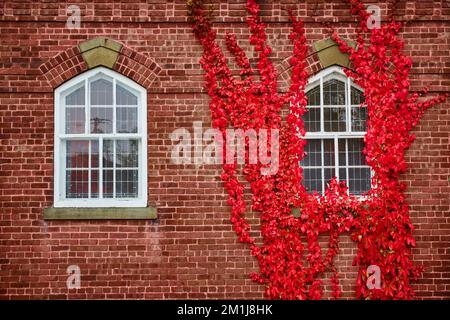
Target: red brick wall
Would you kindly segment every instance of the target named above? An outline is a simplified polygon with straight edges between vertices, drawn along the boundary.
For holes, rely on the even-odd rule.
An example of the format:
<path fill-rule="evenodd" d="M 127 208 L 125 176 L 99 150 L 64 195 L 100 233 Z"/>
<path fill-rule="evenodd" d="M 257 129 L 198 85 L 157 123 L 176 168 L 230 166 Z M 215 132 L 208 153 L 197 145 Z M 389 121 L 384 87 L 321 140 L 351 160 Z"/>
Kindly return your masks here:
<path fill-rule="evenodd" d="M 172 164 L 170 159 L 171 143 L 169 134 L 178 127 L 192 128 L 192 122 L 201 120 L 209 126 L 208 96 L 202 91 L 202 72 L 198 63 L 202 50 L 192 33 L 187 19 L 184 1 L 154 1 L 150 3 L 72 2 L 82 8 L 81 30 L 66 29 L 66 3 L 30 1 L 16 2 L 5 0 L 0 5 L 0 299 L 59 298 L 263 298 L 263 287 L 248 280 L 248 274 L 258 269 L 246 246 L 238 242 L 229 220 L 229 209 L 220 179 L 218 166 L 181 166 Z M 134 58 L 138 54 L 150 61 L 156 76 L 145 83 L 148 90 L 148 187 L 149 205 L 158 207 L 158 220 L 151 221 L 43 221 L 43 208 L 52 206 L 53 182 L 53 91 L 55 84 L 82 70 L 83 62 L 56 59 L 58 72 L 49 78 L 44 66 L 55 57 L 71 50 L 80 43 L 98 36 L 108 37 L 123 44 Z M 414 255 L 416 261 L 425 265 L 427 271 L 415 287 L 420 298 L 450 298 L 450 143 L 449 139 L 450 115 L 448 102 L 427 112 L 415 132 L 417 139 L 408 153 L 409 168 L 403 179 L 408 185 L 408 195 L 417 243 Z M 431 93 L 448 91 L 450 68 L 450 5 L 446 0 L 417 1 L 397 1 L 394 12 L 385 1 L 373 2 L 382 8 L 383 17 L 393 13 L 397 18 L 410 21 L 401 34 L 406 42 L 406 51 L 414 60 L 411 76 L 414 90 L 430 83 Z M 264 19 L 268 24 L 269 41 L 274 50 L 273 60 L 282 73 L 279 89 L 285 88 L 289 72 L 283 68 L 292 48 L 288 40 L 287 8 L 297 8 L 299 16 L 304 19 L 309 43 L 328 37 L 327 30 L 317 21 L 329 21 L 344 37 L 353 38 L 354 28 L 348 5 L 340 1 L 312 1 L 261 1 Z M 215 3 L 215 25 L 222 39 L 225 31 L 233 31 L 248 50 L 248 31 L 244 21 L 244 0 Z M 338 261 L 345 299 L 354 297 L 355 268 L 350 266 L 356 245 L 344 236 Z M 81 289 L 66 289 L 66 267 L 74 264 L 81 268 Z M 136 67 L 137 63 L 123 61 L 123 69 Z M 258 215 L 249 213 L 257 230 Z"/>

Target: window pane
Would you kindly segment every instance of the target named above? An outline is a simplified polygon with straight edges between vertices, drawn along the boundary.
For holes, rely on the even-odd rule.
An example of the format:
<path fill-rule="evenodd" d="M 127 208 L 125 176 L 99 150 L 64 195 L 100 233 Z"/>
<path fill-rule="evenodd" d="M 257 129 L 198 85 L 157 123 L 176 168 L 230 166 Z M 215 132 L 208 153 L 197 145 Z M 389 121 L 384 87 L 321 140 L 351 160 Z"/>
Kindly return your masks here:
<path fill-rule="evenodd" d="M 354 105 L 359 105 L 363 103 L 364 103 L 364 97 L 363 92 L 359 90 L 354 87 L 352 87 L 351 90 L 351 104 Z"/>
<path fill-rule="evenodd" d="M 308 106 L 319 106 L 320 104 L 320 86 L 316 86 L 316 87 L 310 90 L 306 93 L 307 98 L 307 102 Z"/>
<path fill-rule="evenodd" d="M 308 132 L 316 132 L 320 131 L 320 109 L 318 108 L 308 108 L 303 117 L 304 122 L 305 126 L 305 130 Z"/>
<path fill-rule="evenodd" d="M 66 168 L 89 168 L 89 140 L 70 140 L 66 142 Z"/>
<path fill-rule="evenodd" d="M 98 168 L 99 166 L 99 144 L 98 140 L 91 140 L 91 168 Z"/>
<path fill-rule="evenodd" d="M 321 140 L 317 139 L 308 139 L 304 150 L 305 152 L 305 156 L 301 163 L 302 166 L 320 166 L 322 165 L 321 156 Z"/>
<path fill-rule="evenodd" d="M 88 198 L 88 191 L 89 193 L 88 184 L 88 180 L 89 170 L 66 170 L 66 198 Z"/>
<path fill-rule="evenodd" d="M 137 108 L 133 107 L 117 107 L 117 121 L 116 126 L 118 134 L 119 133 L 136 133 L 138 132 L 137 127 Z"/>
<path fill-rule="evenodd" d="M 334 166 L 335 162 L 335 161 L 334 140 L 330 139 L 325 139 L 323 140 L 324 148 L 324 165 L 327 166 Z"/>
<path fill-rule="evenodd" d="M 325 177 L 324 178 L 326 188 L 332 178 L 336 176 L 334 168 L 326 168 L 325 167 L 324 172 Z"/>
<path fill-rule="evenodd" d="M 65 112 L 65 133 L 68 134 L 75 134 L 84 133 L 85 131 L 85 111 L 84 107 L 66 107 Z"/>
<path fill-rule="evenodd" d="M 337 80 L 335 79 L 331 79 L 333 80 L 326 81 L 323 85 L 324 105 L 345 105 L 346 100 L 345 99 L 345 83 Z"/>
<path fill-rule="evenodd" d="M 90 115 L 90 129 L 91 133 L 112 133 L 113 129 L 113 108 L 107 107 L 92 107 Z"/>
<path fill-rule="evenodd" d="M 98 198 L 99 196 L 99 170 L 91 170 L 91 198 Z"/>
<path fill-rule="evenodd" d="M 370 189 L 371 180 L 370 175 L 370 169 L 368 168 L 349 168 L 349 189 L 350 193 L 357 194 L 357 195 L 362 194 L 366 192 Z"/>
<path fill-rule="evenodd" d="M 81 106 L 85 105 L 85 89 L 84 84 L 83 86 L 77 89 L 68 95 L 66 96 L 65 101 L 66 106 L 70 106 L 75 105 Z"/>
<path fill-rule="evenodd" d="M 330 132 L 339 132 L 346 131 L 346 115 L 345 108 L 337 107 L 339 108 L 330 108 L 326 107 L 328 108 L 324 108 L 324 127 L 325 131 Z"/>
<path fill-rule="evenodd" d="M 137 197 L 138 191 L 138 170 L 116 170 L 116 197 L 119 198 L 125 197 L 126 198 L 133 197 Z"/>
<path fill-rule="evenodd" d="M 303 173 L 303 179 L 304 177 L 303 183 L 307 191 L 313 193 L 311 192 L 316 191 L 320 193 L 322 192 L 322 169 L 312 169 L 304 168 Z"/>
<path fill-rule="evenodd" d="M 364 143 L 363 139 L 348 139 L 347 144 L 348 142 L 348 156 L 349 164 L 350 166 L 357 165 L 366 165 L 365 157 L 363 153 Z"/>
<path fill-rule="evenodd" d="M 112 168 L 114 165 L 114 149 L 113 140 L 103 140 L 103 160 L 102 158 L 103 163 L 102 163 L 104 168 Z"/>
<path fill-rule="evenodd" d="M 116 104 L 119 105 L 137 105 L 137 97 L 128 90 L 121 86 L 122 85 L 117 85 L 116 88 Z"/>
<path fill-rule="evenodd" d="M 367 107 L 352 107 L 351 110 L 351 118 L 352 123 L 351 130 L 357 132 L 364 132 L 366 131 L 367 123 Z"/>
<path fill-rule="evenodd" d="M 103 175 L 102 179 L 103 183 L 102 182 L 103 194 L 103 198 L 113 198 L 114 196 L 114 184 L 113 180 L 114 176 L 114 171 L 112 170 L 103 170 Z"/>
<path fill-rule="evenodd" d="M 138 168 L 138 140 L 116 140 L 116 167 Z"/>
<path fill-rule="evenodd" d="M 339 154 L 339 166 L 346 166 L 346 139 L 340 139 L 338 140 Z"/>
<path fill-rule="evenodd" d="M 90 102 L 91 100 L 91 105 L 112 105 L 113 103 L 113 86 L 112 82 L 105 79 L 100 79 L 93 81 L 91 84 L 91 91 L 90 95 L 91 97 Z"/>
<path fill-rule="evenodd" d="M 339 181 L 344 182 L 346 182 L 347 185 L 346 179 L 347 179 L 346 169 L 344 168 L 340 168 L 339 171 Z"/>

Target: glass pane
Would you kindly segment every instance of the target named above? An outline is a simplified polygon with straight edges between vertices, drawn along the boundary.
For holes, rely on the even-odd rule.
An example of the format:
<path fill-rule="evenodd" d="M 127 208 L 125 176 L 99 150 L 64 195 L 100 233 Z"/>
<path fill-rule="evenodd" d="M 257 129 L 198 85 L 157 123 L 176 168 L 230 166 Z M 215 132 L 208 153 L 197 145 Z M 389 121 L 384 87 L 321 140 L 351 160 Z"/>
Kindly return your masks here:
<path fill-rule="evenodd" d="M 331 79 L 333 80 L 326 81 L 323 85 L 324 105 L 345 105 L 346 100 L 345 99 L 345 83 L 337 80 L 335 79 Z"/>
<path fill-rule="evenodd" d="M 116 167 L 138 168 L 138 140 L 116 140 Z"/>
<path fill-rule="evenodd" d="M 308 192 L 313 193 L 311 192 L 316 191 L 320 193 L 322 192 L 322 170 L 320 169 L 312 169 L 304 168 L 303 173 L 303 184 Z"/>
<path fill-rule="evenodd" d="M 116 198 L 133 198 L 137 197 L 138 191 L 138 170 L 116 170 Z"/>
<path fill-rule="evenodd" d="M 66 198 L 88 198 L 88 179 L 89 175 L 88 170 L 66 170 Z"/>
<path fill-rule="evenodd" d="M 359 90 L 354 87 L 352 87 L 351 90 L 351 104 L 354 105 L 359 105 L 363 103 L 364 103 L 364 97 L 363 92 Z"/>
<path fill-rule="evenodd" d="M 325 131 L 330 132 L 339 132 L 346 131 L 346 115 L 345 108 L 337 107 L 339 108 L 324 108 L 324 127 Z"/>
<path fill-rule="evenodd" d="M 98 168 L 99 166 L 99 144 L 98 140 L 91 140 L 91 168 Z"/>
<path fill-rule="evenodd" d="M 347 177 L 346 173 L 346 169 L 344 168 L 340 168 L 339 171 L 339 181 L 340 181 L 346 182 Z"/>
<path fill-rule="evenodd" d="M 366 192 L 370 189 L 371 180 L 370 175 L 370 169 L 368 168 L 349 168 L 349 189 L 350 193 L 356 194 L 358 195 L 362 194 Z"/>
<path fill-rule="evenodd" d="M 367 107 L 352 107 L 351 110 L 351 118 L 352 123 L 351 130 L 357 132 L 365 132 L 367 127 Z"/>
<path fill-rule="evenodd" d="M 324 165 L 327 166 L 334 166 L 335 162 L 335 161 L 334 140 L 330 139 L 325 139 L 323 140 L 324 146 Z"/>
<path fill-rule="evenodd" d="M 66 168 L 89 168 L 89 140 L 70 140 L 66 142 Z"/>
<path fill-rule="evenodd" d="M 66 126 L 65 133 L 68 134 L 75 134 L 84 133 L 85 131 L 85 111 L 84 107 L 66 107 L 65 111 L 65 128 Z"/>
<path fill-rule="evenodd" d="M 348 156 L 349 164 L 350 166 L 359 165 L 366 165 L 366 162 L 365 157 L 363 153 L 364 143 L 363 139 L 348 139 L 347 144 L 348 142 Z"/>
<path fill-rule="evenodd" d="M 114 196 L 114 180 L 113 182 L 114 175 L 114 171 L 112 170 L 103 170 L 102 184 L 103 192 L 103 198 L 113 198 Z"/>
<path fill-rule="evenodd" d="M 128 90 L 121 86 L 122 85 L 117 85 L 116 88 L 116 104 L 119 105 L 137 105 L 137 97 Z"/>
<path fill-rule="evenodd" d="M 305 156 L 301 163 L 302 166 L 320 166 L 322 165 L 321 156 L 321 140 L 317 139 L 308 139 L 304 150 L 305 152 Z"/>
<path fill-rule="evenodd" d="M 103 163 L 102 163 L 104 168 L 112 168 L 114 165 L 114 147 L 113 140 L 104 140 L 103 143 L 103 160 L 102 158 Z"/>
<path fill-rule="evenodd" d="M 68 95 L 66 96 L 65 101 L 66 106 L 72 105 L 76 105 L 81 106 L 85 105 L 85 89 L 84 84 L 83 86 L 77 89 Z"/>
<path fill-rule="evenodd" d="M 92 107 L 90 115 L 90 129 L 91 133 L 112 133 L 113 129 L 113 108 L 107 107 Z"/>
<path fill-rule="evenodd" d="M 346 140 L 344 139 L 340 139 L 338 140 L 339 154 L 339 166 L 346 166 Z"/>
<path fill-rule="evenodd" d="M 118 134 L 119 133 L 136 133 L 138 132 L 137 127 L 137 108 L 133 107 L 117 107 L 117 121 L 116 126 Z"/>
<path fill-rule="evenodd" d="M 91 82 L 91 90 L 90 97 L 91 105 L 113 105 L 113 86 L 112 82 L 105 79 L 99 79 Z"/>
<path fill-rule="evenodd" d="M 324 171 L 325 186 L 327 187 L 327 186 L 332 178 L 336 176 L 335 173 L 335 169 L 333 168 L 325 168 Z"/>
<path fill-rule="evenodd" d="M 306 131 L 309 132 L 316 132 L 320 131 L 320 109 L 318 108 L 308 108 L 303 117 L 304 122 Z"/>
<path fill-rule="evenodd" d="M 99 170 L 91 170 L 91 198 L 98 198 L 99 196 Z"/>
<path fill-rule="evenodd" d="M 320 86 L 316 86 L 316 87 L 310 90 L 306 93 L 307 99 L 307 105 L 310 106 L 319 106 L 320 104 Z"/>

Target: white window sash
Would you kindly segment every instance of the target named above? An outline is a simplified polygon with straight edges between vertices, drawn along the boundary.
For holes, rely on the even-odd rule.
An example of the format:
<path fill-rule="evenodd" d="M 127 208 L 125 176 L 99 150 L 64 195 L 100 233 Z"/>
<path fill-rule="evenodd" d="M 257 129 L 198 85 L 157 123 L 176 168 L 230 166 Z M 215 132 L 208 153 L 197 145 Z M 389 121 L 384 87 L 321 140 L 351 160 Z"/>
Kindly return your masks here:
<path fill-rule="evenodd" d="M 146 103 L 147 93 L 145 89 L 124 76 L 103 67 L 100 67 L 89 71 L 67 82 L 55 90 L 55 128 L 54 139 L 55 143 L 54 152 L 54 207 L 147 207 L 147 201 L 147 107 Z M 138 168 L 119 168 L 125 170 L 138 170 L 138 194 L 136 198 L 116 198 L 116 183 L 113 183 L 114 193 L 114 198 L 103 198 L 103 191 L 103 146 L 104 139 L 119 140 L 129 140 L 133 139 L 138 141 Z M 89 160 L 87 171 L 89 176 L 88 187 L 89 197 L 92 195 L 91 185 L 92 170 L 98 170 L 98 198 L 70 198 L 66 198 L 66 188 L 65 184 L 66 170 L 66 144 L 67 140 L 89 140 L 88 154 Z M 90 133 L 90 108 L 95 106 L 90 106 L 90 83 L 92 79 L 101 75 L 113 80 L 113 106 L 97 106 L 113 108 L 113 133 L 103 134 Z M 85 105 L 77 106 L 73 105 L 66 108 L 85 107 L 85 132 L 81 134 L 65 134 L 65 114 L 66 110 L 65 98 L 79 83 L 84 83 L 85 89 Z M 137 108 L 138 133 L 116 133 L 117 107 L 124 107 Z M 137 96 L 137 105 L 116 106 L 116 87 L 119 82 Z M 91 168 L 91 149 L 93 140 L 98 141 L 98 168 Z M 114 149 L 114 156 L 113 181 L 115 181 L 116 172 L 115 163 L 115 151 L 116 143 L 113 143 Z"/>
<path fill-rule="evenodd" d="M 351 104 L 351 88 L 353 87 L 361 91 L 363 90 L 344 74 L 340 67 L 330 67 L 309 79 L 305 92 L 319 86 L 320 92 L 320 106 L 307 106 L 308 109 L 315 109 L 320 108 L 320 131 L 316 132 L 307 132 L 303 138 L 307 140 L 313 139 L 320 140 L 321 156 L 322 166 L 311 166 L 303 165 L 303 169 L 321 169 L 322 179 L 322 193 L 324 193 L 327 181 L 325 181 L 325 169 L 334 169 L 335 176 L 339 179 L 339 173 L 340 169 L 345 169 L 346 173 L 346 177 L 345 181 L 347 186 L 349 186 L 350 177 L 349 176 L 349 169 L 356 168 L 367 168 L 372 169 L 367 165 L 349 165 L 348 139 L 364 139 L 366 132 L 352 131 L 352 116 L 351 112 L 353 107 L 358 107 L 360 106 Z M 323 88 L 325 80 L 330 80 L 330 78 L 345 82 L 345 105 L 336 105 L 324 106 L 324 92 Z M 325 131 L 325 123 L 324 112 L 325 108 L 345 108 L 345 120 L 346 130 L 341 132 L 329 132 Z M 334 166 L 325 166 L 324 159 L 325 152 L 324 147 L 324 141 L 327 139 L 333 140 L 334 146 Z M 344 166 L 339 164 L 339 140 L 345 140 L 345 152 L 346 162 Z M 374 172 L 370 169 L 370 180 Z M 357 197 L 363 197 L 359 195 Z"/>

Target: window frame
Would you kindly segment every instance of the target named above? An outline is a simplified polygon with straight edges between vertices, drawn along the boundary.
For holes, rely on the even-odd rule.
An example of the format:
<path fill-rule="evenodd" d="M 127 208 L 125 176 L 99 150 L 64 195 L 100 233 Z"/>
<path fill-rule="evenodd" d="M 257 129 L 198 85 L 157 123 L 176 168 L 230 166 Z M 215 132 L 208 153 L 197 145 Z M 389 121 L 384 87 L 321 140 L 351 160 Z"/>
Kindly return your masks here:
<path fill-rule="evenodd" d="M 54 90 L 54 96 L 54 202 L 53 207 L 95 208 L 120 207 L 147 207 L 147 176 L 148 172 L 147 163 L 147 90 L 132 80 L 112 70 L 102 67 L 97 68 L 87 71 L 71 79 Z M 73 198 L 65 198 L 66 151 L 65 153 L 66 143 L 62 142 L 67 139 L 78 140 L 90 140 L 97 138 L 99 142 L 99 172 L 105 169 L 101 166 L 102 158 L 100 143 L 105 139 L 138 139 L 138 198 L 99 198 Z M 103 75 L 113 80 L 113 133 L 90 133 L 90 117 L 88 117 L 90 110 L 90 80 Z M 117 111 L 116 98 L 116 87 L 118 83 L 137 96 L 137 133 L 116 133 L 116 115 Z M 85 87 L 85 133 L 79 133 L 69 134 L 65 133 L 66 124 L 65 119 L 66 112 L 65 97 L 70 94 L 79 87 L 83 86 L 83 82 Z M 99 174 L 99 187 L 102 182 Z"/>
<path fill-rule="evenodd" d="M 304 168 L 317 169 L 321 169 L 322 173 L 322 192 L 317 191 L 320 195 L 325 193 L 327 181 L 325 181 L 324 148 L 324 140 L 327 139 L 333 140 L 334 146 L 334 169 L 335 175 L 339 181 L 339 170 L 345 167 L 347 179 L 345 181 L 348 188 L 348 193 L 364 199 L 364 194 L 354 194 L 350 192 L 350 188 L 348 184 L 349 178 L 348 168 L 354 167 L 355 168 L 368 167 L 370 170 L 370 180 L 372 180 L 373 174 L 372 168 L 368 165 L 364 166 L 360 165 L 354 166 L 350 166 L 348 157 L 349 153 L 346 141 L 346 166 L 339 166 L 339 140 L 352 139 L 363 139 L 365 146 L 364 138 L 367 132 L 365 131 L 352 131 L 351 111 L 356 105 L 351 104 L 351 88 L 353 87 L 363 92 L 365 91 L 359 86 L 349 77 L 347 77 L 342 68 L 336 66 L 332 66 L 321 71 L 309 78 L 305 90 L 305 94 L 319 85 L 320 95 L 320 105 L 312 107 L 320 109 L 320 132 L 314 132 L 306 131 L 305 136 L 301 137 L 307 140 L 311 140 L 316 139 L 321 141 L 321 166 L 307 166 Z M 346 131 L 334 132 L 329 132 L 325 131 L 324 104 L 323 86 L 326 81 L 331 79 L 335 79 L 344 82 L 345 86 L 345 98 L 346 102 L 344 106 L 346 116 L 345 120 L 346 126 Z M 306 109 L 312 108 L 307 104 Z M 335 106 L 326 106 L 330 108 Z M 372 182 L 370 182 L 372 188 Z"/>

